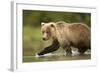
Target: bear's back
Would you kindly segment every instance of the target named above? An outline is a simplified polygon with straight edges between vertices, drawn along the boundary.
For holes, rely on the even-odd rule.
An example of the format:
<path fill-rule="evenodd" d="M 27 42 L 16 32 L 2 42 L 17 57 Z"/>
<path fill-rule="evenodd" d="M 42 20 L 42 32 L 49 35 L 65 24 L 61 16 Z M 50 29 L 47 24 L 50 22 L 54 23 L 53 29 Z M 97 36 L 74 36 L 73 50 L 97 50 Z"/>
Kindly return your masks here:
<path fill-rule="evenodd" d="M 90 29 L 86 24 L 80 23 L 71 23 L 71 25 L 70 23 L 68 27 L 67 25 L 67 29 L 69 30 L 69 36 L 68 34 L 69 38 L 69 40 L 73 43 L 75 44 L 73 45 L 77 45 L 75 46 L 80 45 L 82 45 L 80 44 L 87 46 L 87 47 L 90 46 L 90 40 L 91 36 Z"/>

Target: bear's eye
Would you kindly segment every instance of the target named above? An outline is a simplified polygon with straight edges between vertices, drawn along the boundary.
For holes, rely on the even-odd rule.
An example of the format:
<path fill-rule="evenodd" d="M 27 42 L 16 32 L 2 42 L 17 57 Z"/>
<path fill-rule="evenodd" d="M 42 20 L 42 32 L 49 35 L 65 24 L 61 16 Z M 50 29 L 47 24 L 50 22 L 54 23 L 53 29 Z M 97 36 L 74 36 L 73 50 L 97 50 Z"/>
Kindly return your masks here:
<path fill-rule="evenodd" d="M 47 35 L 49 32 L 50 31 L 46 31 Z"/>

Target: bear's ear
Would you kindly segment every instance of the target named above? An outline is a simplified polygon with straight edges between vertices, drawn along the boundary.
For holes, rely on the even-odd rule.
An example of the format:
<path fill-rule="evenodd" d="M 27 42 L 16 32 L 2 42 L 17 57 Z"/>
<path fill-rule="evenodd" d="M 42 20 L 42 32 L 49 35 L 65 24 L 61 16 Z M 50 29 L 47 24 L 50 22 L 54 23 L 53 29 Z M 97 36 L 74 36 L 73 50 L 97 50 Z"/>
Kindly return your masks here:
<path fill-rule="evenodd" d="M 54 25 L 55 24 L 51 23 L 51 27 L 54 27 Z"/>
<path fill-rule="evenodd" d="M 46 23 L 43 22 L 41 22 L 41 26 L 42 26 Z"/>

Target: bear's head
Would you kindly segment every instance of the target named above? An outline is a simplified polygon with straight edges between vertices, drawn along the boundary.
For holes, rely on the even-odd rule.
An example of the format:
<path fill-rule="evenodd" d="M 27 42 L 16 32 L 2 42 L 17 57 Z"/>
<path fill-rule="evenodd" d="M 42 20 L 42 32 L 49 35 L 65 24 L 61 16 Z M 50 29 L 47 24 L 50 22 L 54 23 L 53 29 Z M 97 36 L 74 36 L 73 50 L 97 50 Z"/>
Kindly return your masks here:
<path fill-rule="evenodd" d="M 41 25 L 41 29 L 43 37 L 41 38 L 44 40 L 49 40 L 51 38 L 55 38 L 56 33 L 54 32 L 56 32 L 55 27 L 55 23 L 53 22 L 46 23 L 42 22 Z"/>

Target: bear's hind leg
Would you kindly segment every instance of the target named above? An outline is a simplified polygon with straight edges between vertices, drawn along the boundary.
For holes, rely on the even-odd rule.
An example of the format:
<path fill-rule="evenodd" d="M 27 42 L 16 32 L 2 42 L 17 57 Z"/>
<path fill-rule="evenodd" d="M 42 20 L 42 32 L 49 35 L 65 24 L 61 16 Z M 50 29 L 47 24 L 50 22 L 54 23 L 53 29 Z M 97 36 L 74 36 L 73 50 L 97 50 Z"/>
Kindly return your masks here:
<path fill-rule="evenodd" d="M 88 48 L 79 48 L 78 50 L 81 55 L 84 54 L 87 49 Z"/>

